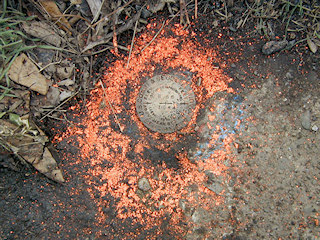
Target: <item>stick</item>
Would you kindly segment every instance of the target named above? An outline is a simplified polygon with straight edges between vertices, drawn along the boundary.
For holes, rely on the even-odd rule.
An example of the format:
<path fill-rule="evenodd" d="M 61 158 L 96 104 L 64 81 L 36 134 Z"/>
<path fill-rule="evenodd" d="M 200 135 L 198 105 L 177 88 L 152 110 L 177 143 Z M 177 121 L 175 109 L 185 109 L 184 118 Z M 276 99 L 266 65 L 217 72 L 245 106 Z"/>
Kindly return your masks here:
<path fill-rule="evenodd" d="M 126 68 L 128 68 L 129 64 L 132 51 L 135 37 L 136 32 L 138 23 L 140 19 L 141 18 L 137 19 L 136 23 L 135 24 L 134 31 L 132 39 L 130 48 L 129 53 L 128 59 L 127 63 Z M 144 4 L 141 8 L 139 12 L 140 15 L 142 11 L 146 4 Z"/>
<path fill-rule="evenodd" d="M 185 14 L 186 18 L 187 24 L 190 25 L 190 22 L 187 9 L 186 10 L 186 5 L 185 0 L 180 0 L 180 24 L 183 24 L 183 17 Z"/>
<path fill-rule="evenodd" d="M 60 104 L 50 111 L 39 120 L 40 121 L 47 117 L 48 116 L 53 112 L 63 105 L 71 99 L 76 95 L 79 93 L 80 89 L 79 87 L 79 90 L 76 92 L 71 96 L 65 100 Z"/>
<path fill-rule="evenodd" d="M 156 38 L 160 33 L 164 27 L 165 26 L 166 20 L 164 20 L 162 25 L 160 29 L 159 30 L 148 44 L 141 50 L 139 54 L 141 54 L 149 45 L 150 47 L 150 45 Z M 167 23 L 168 25 L 179 13 L 178 11 L 172 18 L 171 17 Z"/>
<path fill-rule="evenodd" d="M 127 63 L 126 68 L 128 68 L 129 64 L 132 51 L 135 37 L 136 32 L 137 28 L 137 27 L 139 20 L 137 20 L 135 26 L 133 35 L 130 48 L 128 59 Z"/>
<path fill-rule="evenodd" d="M 110 102 L 108 98 L 107 99 L 107 95 L 102 81 L 101 80 L 100 78 L 99 80 L 100 82 L 104 93 L 105 99 L 108 103 L 113 113 L 113 114 L 115 121 L 117 124 L 120 130 L 120 132 L 123 132 L 122 128 L 119 121 L 118 122 L 117 114 L 116 116 L 115 111 Z"/>
<path fill-rule="evenodd" d="M 198 0 L 195 0 L 195 19 L 197 19 L 198 11 Z"/>
<path fill-rule="evenodd" d="M 118 11 L 124 8 L 133 2 L 135 0 L 131 0 L 122 6 L 118 8 L 109 14 L 104 17 L 101 18 L 101 19 L 91 26 L 92 27 L 94 27 L 101 22 L 106 21 L 107 17 L 108 18 Z"/>
<path fill-rule="evenodd" d="M 113 44 L 116 55 L 118 55 L 119 51 L 118 50 L 117 38 L 116 29 L 115 22 L 114 20 L 113 27 Z"/>
<path fill-rule="evenodd" d="M 148 46 L 152 45 L 151 44 L 156 38 L 160 33 L 164 27 L 166 22 L 166 20 L 164 20 L 160 29 L 159 30 L 151 40 L 140 52 L 141 54 Z"/>
<path fill-rule="evenodd" d="M 81 52 L 82 53 L 95 47 L 99 45 L 107 43 L 111 40 L 113 36 L 113 32 L 109 33 L 101 39 L 95 42 L 92 42 L 87 45 Z M 123 32 L 131 28 L 134 22 L 137 21 L 140 17 L 140 13 L 138 13 L 132 17 L 126 24 L 116 29 L 116 34 L 118 35 Z"/>

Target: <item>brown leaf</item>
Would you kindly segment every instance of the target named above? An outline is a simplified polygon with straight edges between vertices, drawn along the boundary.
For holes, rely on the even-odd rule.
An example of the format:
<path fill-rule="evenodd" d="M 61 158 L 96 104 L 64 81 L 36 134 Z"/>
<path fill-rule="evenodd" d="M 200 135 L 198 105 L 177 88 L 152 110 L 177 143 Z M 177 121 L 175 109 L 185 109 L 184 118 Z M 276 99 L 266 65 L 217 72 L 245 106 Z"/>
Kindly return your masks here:
<path fill-rule="evenodd" d="M 3 135 L 1 140 L 5 140 L 6 144 L 11 150 L 11 151 L 24 160 L 33 165 L 36 169 L 47 177 L 55 181 L 60 183 L 65 182 L 61 171 L 58 167 L 56 162 L 48 148 L 44 146 L 46 139 L 44 141 L 40 141 L 40 137 L 46 137 L 42 131 L 38 130 L 41 133 L 37 136 L 33 136 L 26 134 L 17 134 L 17 126 L 7 121 L 0 119 L 0 131 Z M 35 123 L 30 124 L 35 126 Z"/>
<path fill-rule="evenodd" d="M 4 112 L 8 110 L 8 106 L 9 107 L 9 111 L 17 114 L 21 116 L 26 114 L 29 113 L 30 109 L 30 91 L 26 90 L 25 91 L 19 90 L 14 90 L 13 93 L 14 93 L 16 97 L 6 96 L 0 101 L 0 112 Z"/>
<path fill-rule="evenodd" d="M 70 66 L 62 67 L 57 67 L 56 72 L 57 75 L 61 80 L 69 78 L 73 73 L 74 67 L 71 63 Z"/>
<path fill-rule="evenodd" d="M 57 47 L 60 47 L 62 40 L 62 38 L 58 35 L 56 34 L 54 30 L 50 25 L 45 23 L 46 22 L 40 22 L 34 21 L 32 22 L 26 22 L 22 24 L 22 29 L 23 27 L 24 31 L 33 36 L 41 39 L 48 43 L 49 43 Z"/>
<path fill-rule="evenodd" d="M 87 2 L 90 8 L 92 14 L 95 19 L 96 17 L 100 12 L 101 6 L 102 3 L 101 0 L 87 0 Z"/>
<path fill-rule="evenodd" d="M 39 2 L 41 5 L 45 10 L 52 18 L 55 22 L 56 20 L 59 27 L 67 32 L 71 35 L 71 31 L 70 30 L 72 29 L 71 26 L 68 21 L 63 15 L 60 11 L 58 7 L 55 2 L 56 1 L 48 0 L 39 0 Z"/>
<path fill-rule="evenodd" d="M 37 162 L 33 163 L 33 166 L 38 170 L 49 178 L 53 180 L 61 183 L 65 181 L 62 174 L 61 170 L 59 169 L 55 160 L 52 156 L 51 152 L 49 151 L 47 147 L 45 147 L 44 150 L 42 159 Z"/>
<path fill-rule="evenodd" d="M 312 53 L 316 53 L 318 48 L 316 44 L 312 41 L 310 37 L 308 37 L 307 40 L 308 45 L 310 50 L 311 50 Z"/>
<path fill-rule="evenodd" d="M 47 93 L 48 89 L 48 85 L 47 80 L 39 71 L 37 67 L 26 55 L 22 53 L 15 60 L 12 64 L 9 70 L 8 75 L 10 79 L 17 83 L 30 88 L 30 89 L 40 93 L 40 94 L 44 95 Z"/>

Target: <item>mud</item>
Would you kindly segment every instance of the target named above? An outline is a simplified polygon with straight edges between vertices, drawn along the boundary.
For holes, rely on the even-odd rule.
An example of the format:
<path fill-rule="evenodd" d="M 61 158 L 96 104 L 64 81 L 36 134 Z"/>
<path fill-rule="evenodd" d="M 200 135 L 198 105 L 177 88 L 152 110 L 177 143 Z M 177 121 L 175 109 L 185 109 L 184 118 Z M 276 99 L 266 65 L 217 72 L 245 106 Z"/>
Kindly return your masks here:
<path fill-rule="evenodd" d="M 81 114 L 69 110 L 68 118 L 81 131 L 77 134 L 66 136 L 55 143 L 59 163 L 65 174 L 66 183 L 62 185 L 52 182 L 32 169 L 20 167 L 20 173 L 4 167 L 0 168 L 0 209 L 0 238 L 5 239 L 280 239 L 317 239 L 320 233 L 319 218 L 319 180 L 320 124 L 320 71 L 317 56 L 306 53 L 299 47 L 270 56 L 261 55 L 261 48 L 265 41 L 257 37 L 246 37 L 247 32 L 233 32 L 224 27 L 210 33 L 204 21 L 194 28 L 196 35 L 192 41 L 200 41 L 204 47 L 215 49 L 218 60 L 211 62 L 214 67 L 222 69 L 224 74 L 233 80 L 227 85 L 235 91 L 217 91 L 208 99 L 203 98 L 195 123 L 189 132 L 182 132 L 168 139 L 161 135 L 149 132 L 131 118 L 129 96 L 124 93 L 118 106 L 123 109 L 120 122 L 124 127 L 122 134 L 111 113 L 106 120 L 102 115 L 89 116 L 90 109 Z M 91 118 L 91 122 L 97 125 L 99 136 L 87 155 L 83 154 L 85 145 L 78 140 L 85 139 L 86 131 L 85 118 Z M 59 126 L 57 122 L 52 134 L 61 136 L 71 126 Z M 120 175 L 110 175 L 109 171 L 122 165 L 130 167 Z M 142 177 L 150 182 L 146 191 L 139 189 L 138 184 Z M 101 160 L 99 144 L 110 151 Z M 134 199 L 126 205 L 124 200 L 126 194 Z M 141 169 L 152 169 L 151 173 L 138 174 Z M 106 175 L 119 179 L 113 183 Z M 154 195 L 159 192 L 163 194 L 156 199 Z"/>

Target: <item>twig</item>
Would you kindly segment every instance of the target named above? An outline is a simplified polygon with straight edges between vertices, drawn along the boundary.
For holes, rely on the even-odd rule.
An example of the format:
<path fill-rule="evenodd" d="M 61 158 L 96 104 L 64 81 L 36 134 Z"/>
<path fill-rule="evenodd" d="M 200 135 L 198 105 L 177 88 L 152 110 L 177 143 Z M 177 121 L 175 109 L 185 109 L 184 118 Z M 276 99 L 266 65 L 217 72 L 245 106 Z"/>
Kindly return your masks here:
<path fill-rule="evenodd" d="M 226 22 L 228 22 L 228 13 L 227 4 L 225 0 L 224 2 L 224 9 L 225 7 L 224 11 L 225 9 Z"/>
<path fill-rule="evenodd" d="M 226 19 L 227 19 L 227 16 L 219 11 L 220 10 L 215 10 L 216 14 L 217 13 Z"/>
<path fill-rule="evenodd" d="M 109 47 L 106 47 L 101 50 L 91 53 L 87 55 L 82 55 L 85 56 L 92 56 L 103 52 L 112 48 L 112 46 L 107 46 Z"/>
<path fill-rule="evenodd" d="M 195 19 L 197 19 L 198 11 L 198 0 L 195 0 Z"/>
<path fill-rule="evenodd" d="M 188 12 L 186 8 L 186 5 L 185 0 L 180 0 L 180 24 L 183 24 L 183 19 L 184 15 L 186 16 L 186 20 L 188 25 L 190 25 L 190 22 Z"/>
<path fill-rule="evenodd" d="M 116 114 L 115 115 L 115 111 L 110 102 L 108 98 L 107 99 L 107 95 L 102 81 L 101 80 L 100 78 L 99 80 L 101 85 L 104 93 L 105 99 L 108 103 L 113 113 L 113 114 L 115 121 L 117 124 L 120 130 L 120 132 L 123 132 L 122 128 Z"/>
<path fill-rule="evenodd" d="M 160 33 L 164 27 L 166 22 L 166 20 L 164 20 L 160 29 L 159 30 L 151 40 L 140 52 L 141 54 L 148 46 L 152 45 L 151 44 L 156 38 Z"/>
<path fill-rule="evenodd" d="M 91 24 L 90 25 L 96 21 L 98 17 L 101 12 L 102 7 L 104 4 L 105 0 L 103 0 L 101 4 L 100 5 L 99 9 L 91 22 Z"/>
<path fill-rule="evenodd" d="M 134 31 L 132 39 L 130 48 L 129 53 L 128 59 L 127 63 L 126 68 L 128 68 L 130 60 L 130 58 L 131 56 L 134 43 L 134 41 L 136 33 L 138 23 L 140 19 L 141 18 L 137 19 L 136 23 L 135 24 Z M 148 3 L 145 3 L 141 8 L 139 12 L 141 15 L 141 13 L 143 9 L 146 5 Z"/>
<path fill-rule="evenodd" d="M 39 120 L 40 121 L 49 116 L 52 112 L 56 111 L 56 110 L 67 102 L 75 96 L 80 92 L 80 87 L 77 92 L 76 92 L 71 96 L 65 100 L 60 104 L 50 111 Z"/>
<path fill-rule="evenodd" d="M 139 20 L 137 20 L 135 24 L 134 32 L 133 35 L 130 48 L 129 53 L 128 59 L 127 62 L 126 68 L 128 68 L 129 64 L 132 51 L 135 37 L 136 32 L 137 28 L 137 27 Z"/>
<path fill-rule="evenodd" d="M 81 52 L 82 53 L 95 47 L 99 45 L 107 43 L 111 40 L 113 36 L 113 32 L 112 32 L 110 33 L 109 33 L 101 39 L 98 41 L 89 43 Z M 131 28 L 134 22 L 138 20 L 140 17 L 140 12 L 139 12 L 131 18 L 126 24 L 118 28 L 117 27 L 116 34 L 120 35 L 119 34 Z M 119 46 L 118 46 L 119 48 L 121 47 Z"/>
<path fill-rule="evenodd" d="M 114 14 L 120 10 L 124 8 L 133 2 L 135 0 L 131 0 L 122 6 L 118 8 L 109 14 L 104 17 L 103 17 L 98 21 L 94 24 L 91 26 L 94 27 L 100 23 L 101 22 L 106 21 L 106 19 L 107 19 Z"/>
<path fill-rule="evenodd" d="M 79 18 L 83 20 L 91 27 L 92 27 L 91 22 L 85 18 L 80 15 L 68 14 L 64 14 L 60 15 L 56 15 L 54 16 L 59 18 L 66 17 L 75 17 Z"/>
<path fill-rule="evenodd" d="M 116 55 L 118 55 L 119 52 L 118 49 L 117 39 L 116 28 L 115 24 L 116 20 L 114 20 L 113 25 L 113 44 Z"/>
<path fill-rule="evenodd" d="M 39 72 L 41 72 L 48 67 L 52 65 L 59 64 L 61 63 L 61 59 L 60 61 L 47 64 L 47 65 L 39 69 Z"/>

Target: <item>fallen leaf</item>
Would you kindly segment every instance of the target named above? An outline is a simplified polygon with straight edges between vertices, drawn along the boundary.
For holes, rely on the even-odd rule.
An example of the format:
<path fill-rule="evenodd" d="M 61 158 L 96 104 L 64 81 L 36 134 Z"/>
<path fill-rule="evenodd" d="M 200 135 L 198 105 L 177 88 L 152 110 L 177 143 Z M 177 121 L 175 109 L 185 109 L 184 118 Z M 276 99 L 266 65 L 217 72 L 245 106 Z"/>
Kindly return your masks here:
<path fill-rule="evenodd" d="M 24 86 L 28 87 L 32 90 L 44 95 L 47 93 L 48 89 L 48 85 L 47 80 L 39 71 L 37 67 L 26 55 L 22 53 L 22 54 L 15 59 L 10 68 L 8 74 L 9 78 L 15 82 Z"/>
<path fill-rule="evenodd" d="M 58 67 L 56 70 L 57 75 L 60 79 L 64 79 L 68 78 L 72 75 L 74 68 L 74 66 L 69 66 L 65 67 Z"/>
<path fill-rule="evenodd" d="M 51 44 L 57 47 L 60 47 L 62 42 L 62 38 L 58 35 L 56 33 L 52 27 L 48 24 L 42 21 L 41 22 L 35 21 L 31 21 L 33 22 L 26 22 L 22 24 L 22 29 L 23 27 L 24 31 L 33 36 L 41 39 L 46 42 Z"/>
<path fill-rule="evenodd" d="M 67 87 L 75 84 L 75 81 L 70 79 L 65 79 L 67 80 L 63 80 L 57 83 L 58 86 L 67 86 Z"/>
<path fill-rule="evenodd" d="M 21 116 L 26 114 L 29 113 L 30 109 L 30 91 L 26 90 L 25 91 L 19 90 L 12 90 L 13 95 L 15 96 L 5 96 L 0 102 L 0 112 L 13 112 Z"/>
<path fill-rule="evenodd" d="M 77 5 L 82 3 L 82 0 L 70 0 L 71 5 Z"/>
<path fill-rule="evenodd" d="M 62 183 L 64 180 L 62 173 L 47 147 L 43 147 L 47 139 L 43 132 L 41 130 L 39 136 L 34 136 L 26 134 L 18 134 L 16 125 L 4 120 L 0 120 L 0 133 L 2 133 L 0 139 L 2 143 L 5 143 L 7 148 L 8 148 L 21 159 L 21 158 L 34 166 L 36 169 L 47 177 L 55 181 Z M 18 116 L 13 116 L 10 118 L 15 118 L 19 122 Z M 38 137 L 42 137 L 40 142 Z M 36 129 L 31 131 L 37 131 Z M 33 125 L 34 123 L 30 124 Z"/>
<path fill-rule="evenodd" d="M 29 127 L 29 124 L 27 120 L 26 119 L 22 120 L 19 115 L 13 113 L 9 113 L 9 120 L 14 124 L 18 126 L 27 125 L 25 126 Z"/>
<path fill-rule="evenodd" d="M 62 183 L 65 181 L 62 174 L 61 170 L 59 169 L 55 160 L 52 156 L 51 152 L 49 151 L 47 147 L 44 148 L 44 149 L 42 158 L 38 161 L 33 163 L 33 166 L 38 170 L 49 178 L 55 181 Z"/>
<path fill-rule="evenodd" d="M 309 49 L 310 49 L 312 53 L 316 53 L 318 48 L 318 46 L 312 41 L 310 37 L 307 37 L 307 43 L 309 47 Z"/>
<path fill-rule="evenodd" d="M 56 21 L 58 26 L 62 29 L 66 31 L 70 35 L 71 35 L 71 31 L 70 31 L 72 28 L 68 21 L 63 15 L 60 11 L 58 7 L 55 2 L 56 1 L 48 0 L 39 0 L 39 1 L 41 5 L 45 10 L 52 18 L 55 22 Z"/>
<path fill-rule="evenodd" d="M 60 92 L 58 88 L 54 87 L 50 87 L 48 92 L 45 98 L 42 102 L 40 107 L 47 106 L 45 107 L 52 106 L 56 106 L 59 102 L 59 98 Z"/>
<path fill-rule="evenodd" d="M 72 96 L 72 92 L 70 91 L 62 91 L 60 94 L 59 98 L 60 102 Z"/>
<path fill-rule="evenodd" d="M 100 12 L 102 3 L 101 0 L 86 0 L 90 8 L 92 14 L 94 18 L 98 18 L 97 17 Z"/>

